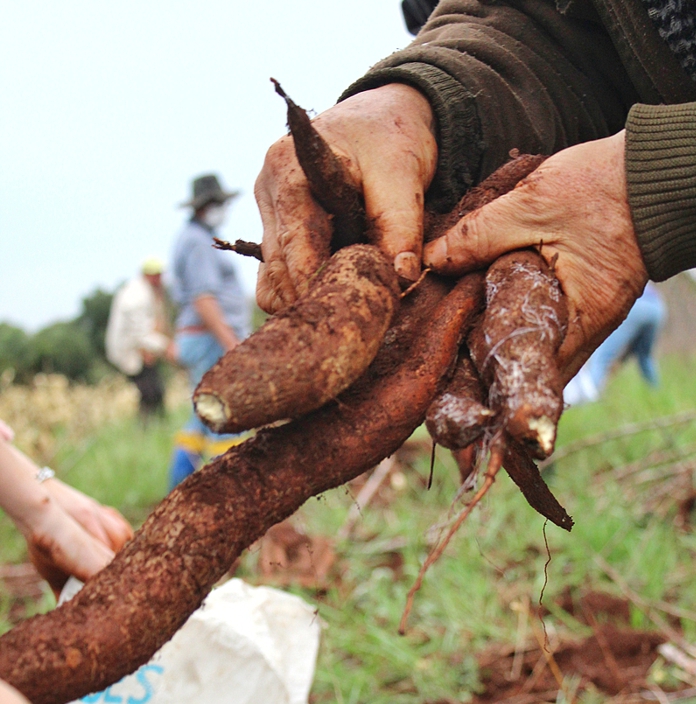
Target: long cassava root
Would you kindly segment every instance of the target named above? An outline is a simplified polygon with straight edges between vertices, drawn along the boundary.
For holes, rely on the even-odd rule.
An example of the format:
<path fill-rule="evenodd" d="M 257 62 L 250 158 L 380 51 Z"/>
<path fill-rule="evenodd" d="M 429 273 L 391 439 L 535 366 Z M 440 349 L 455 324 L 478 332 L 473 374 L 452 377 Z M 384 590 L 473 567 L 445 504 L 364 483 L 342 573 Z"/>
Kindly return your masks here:
<path fill-rule="evenodd" d="M 383 347 L 364 376 L 334 403 L 289 424 L 260 431 L 253 439 L 235 447 L 186 480 L 166 498 L 109 566 L 95 576 L 73 600 L 45 615 L 26 620 L 0 638 L 0 676 L 21 691 L 35 704 L 60 704 L 102 689 L 140 666 L 171 637 L 243 550 L 270 527 L 293 513 L 308 498 L 341 484 L 369 469 L 396 450 L 422 421 L 441 380 L 453 363 L 462 336 L 484 300 L 482 276 L 466 278 L 450 291 L 450 284 L 432 277 L 404 301 Z"/>

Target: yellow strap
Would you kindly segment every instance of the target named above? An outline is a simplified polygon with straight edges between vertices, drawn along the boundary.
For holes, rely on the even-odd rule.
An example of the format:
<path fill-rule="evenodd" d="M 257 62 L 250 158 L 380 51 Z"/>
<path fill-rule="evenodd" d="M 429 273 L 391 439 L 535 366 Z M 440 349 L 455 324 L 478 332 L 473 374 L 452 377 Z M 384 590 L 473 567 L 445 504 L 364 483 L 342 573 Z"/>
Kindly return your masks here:
<path fill-rule="evenodd" d="M 175 445 L 195 454 L 202 454 L 206 446 L 207 442 L 206 438 L 203 434 L 184 431 L 179 431 L 175 436 L 174 441 Z"/>

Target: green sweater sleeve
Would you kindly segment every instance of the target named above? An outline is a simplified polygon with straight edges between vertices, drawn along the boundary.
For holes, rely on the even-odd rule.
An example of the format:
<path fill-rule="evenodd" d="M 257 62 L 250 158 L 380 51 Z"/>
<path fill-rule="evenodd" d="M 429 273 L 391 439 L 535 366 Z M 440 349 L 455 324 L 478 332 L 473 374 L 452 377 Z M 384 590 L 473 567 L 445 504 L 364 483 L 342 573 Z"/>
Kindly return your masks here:
<path fill-rule="evenodd" d="M 429 205 L 443 212 L 452 208 L 465 190 L 485 177 L 507 160 L 511 148 L 528 153 L 549 154 L 576 143 L 605 136 L 621 129 L 636 95 L 612 43 L 600 24 L 559 13 L 553 0 L 518 0 L 494 3 L 483 0 L 441 0 L 425 26 L 411 45 L 380 62 L 343 94 L 342 98 L 392 82 L 404 82 L 422 91 L 430 101 L 436 118 L 439 153 L 438 171 L 427 195 Z"/>
<path fill-rule="evenodd" d="M 662 281 L 680 272 L 696 266 L 696 102 L 677 105 L 635 105 L 630 112 L 626 126 L 626 167 L 628 194 L 636 235 L 650 279 Z"/>

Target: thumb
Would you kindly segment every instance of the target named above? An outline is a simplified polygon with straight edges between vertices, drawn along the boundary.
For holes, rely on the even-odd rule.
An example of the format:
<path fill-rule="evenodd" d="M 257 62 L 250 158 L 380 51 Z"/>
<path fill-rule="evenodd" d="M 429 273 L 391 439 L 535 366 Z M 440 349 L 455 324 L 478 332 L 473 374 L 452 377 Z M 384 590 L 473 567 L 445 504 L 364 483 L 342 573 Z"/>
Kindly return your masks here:
<path fill-rule="evenodd" d="M 425 265 L 444 275 L 457 275 L 486 266 L 507 252 L 539 244 L 543 238 L 540 228 L 536 226 L 520 199 L 523 189 L 519 187 L 488 204 L 468 214 L 442 236 L 426 245 L 423 256 Z"/>

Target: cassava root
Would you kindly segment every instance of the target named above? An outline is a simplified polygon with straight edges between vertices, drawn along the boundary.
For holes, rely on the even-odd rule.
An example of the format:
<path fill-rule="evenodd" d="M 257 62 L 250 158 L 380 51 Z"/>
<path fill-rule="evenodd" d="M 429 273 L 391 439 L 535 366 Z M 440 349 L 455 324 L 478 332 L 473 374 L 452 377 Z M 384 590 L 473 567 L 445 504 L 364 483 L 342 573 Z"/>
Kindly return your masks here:
<path fill-rule="evenodd" d="M 399 303 L 399 289 L 394 269 L 377 248 L 370 245 L 354 245 L 338 251 L 318 273 L 309 293 L 265 323 L 259 330 L 226 355 L 206 373 L 195 391 L 193 399 L 197 413 L 215 432 L 239 432 L 280 420 L 302 416 L 334 398 L 358 378 L 374 359 Z"/>
<path fill-rule="evenodd" d="M 529 449 L 539 460 L 548 457 L 554 449 L 557 424 L 563 409 L 563 386 L 555 361 L 555 355 L 564 337 L 568 319 L 567 305 L 558 281 L 542 257 L 536 251 L 524 250 L 502 256 L 491 265 L 486 274 L 486 309 L 480 324 L 470 334 L 468 342 L 472 357 L 488 391 L 488 406 L 501 415 L 501 423 L 510 435 Z"/>
<path fill-rule="evenodd" d="M 405 299 L 385 343 L 366 374 L 334 403 L 287 425 L 259 431 L 255 437 L 230 451 L 187 479 L 164 500 L 111 564 L 88 582 L 73 600 L 45 615 L 26 620 L 0 638 L 0 676 L 25 694 L 35 704 L 62 704 L 108 686 L 144 663 L 174 634 L 245 547 L 263 535 L 269 527 L 292 514 L 307 498 L 342 484 L 370 468 L 395 451 L 421 422 L 442 378 L 451 367 L 467 325 L 483 303 L 483 278 L 477 274 L 464 279 L 448 294 L 449 284 L 430 276 L 417 291 Z"/>
<path fill-rule="evenodd" d="M 433 399 L 443 388 L 473 319 L 483 306 L 483 276 L 475 273 L 455 284 L 430 275 L 403 300 L 379 351 L 366 372 L 336 400 L 285 425 L 259 431 L 255 437 L 229 451 L 186 480 L 165 499 L 121 553 L 70 602 L 48 614 L 25 621 L 0 638 L 0 675 L 37 704 L 59 704 L 104 688 L 144 663 L 183 623 L 245 547 L 261 536 L 269 527 L 292 514 L 307 498 L 350 480 L 395 451 L 423 421 Z M 337 223 L 362 222 L 360 228 L 339 226 L 326 252 L 366 239 L 361 200 L 344 208 L 350 194 L 341 197 L 337 206 L 322 194 L 321 178 L 308 177 L 313 194 Z M 532 169 L 510 163 L 500 189 L 485 186 L 468 203 L 471 210 L 510 188 Z M 340 160 L 320 145 L 303 160 L 319 174 L 331 168 L 353 193 Z M 504 448 L 497 443 L 480 496 L 492 485 Z M 313 139 L 311 124 L 298 113 L 299 129 Z M 442 217 L 432 216 L 427 236 L 436 236 Z M 505 451 L 518 451 L 511 442 Z"/>

